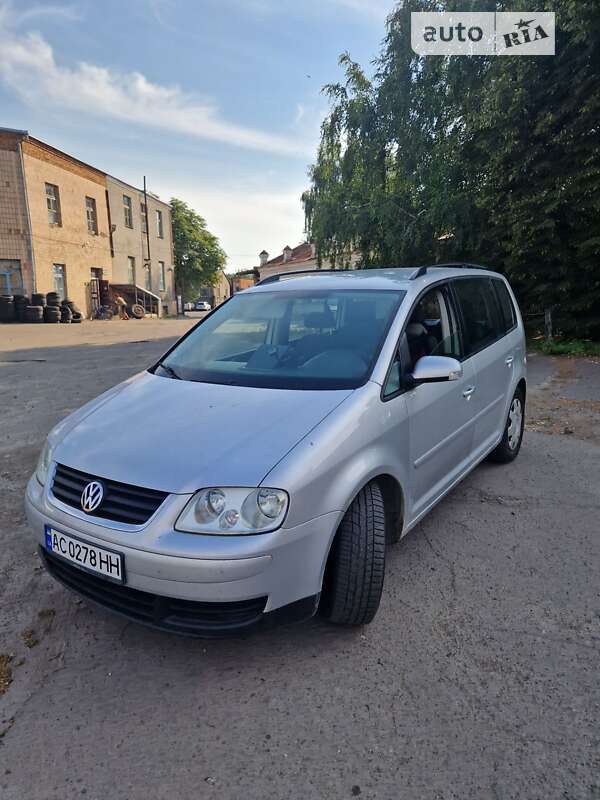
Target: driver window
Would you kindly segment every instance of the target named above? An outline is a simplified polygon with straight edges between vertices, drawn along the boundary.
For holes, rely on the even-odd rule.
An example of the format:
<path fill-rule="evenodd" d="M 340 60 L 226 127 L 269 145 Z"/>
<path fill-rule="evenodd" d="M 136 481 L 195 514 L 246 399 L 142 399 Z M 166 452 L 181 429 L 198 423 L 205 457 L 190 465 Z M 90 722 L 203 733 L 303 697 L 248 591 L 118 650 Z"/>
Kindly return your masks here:
<path fill-rule="evenodd" d="M 456 321 L 452 307 L 446 300 L 446 289 L 442 287 L 436 287 L 424 295 L 414 308 L 406 328 L 406 335 L 409 354 L 409 370 L 412 371 L 420 358 L 429 355 L 439 355 L 460 358 L 460 348 Z"/>

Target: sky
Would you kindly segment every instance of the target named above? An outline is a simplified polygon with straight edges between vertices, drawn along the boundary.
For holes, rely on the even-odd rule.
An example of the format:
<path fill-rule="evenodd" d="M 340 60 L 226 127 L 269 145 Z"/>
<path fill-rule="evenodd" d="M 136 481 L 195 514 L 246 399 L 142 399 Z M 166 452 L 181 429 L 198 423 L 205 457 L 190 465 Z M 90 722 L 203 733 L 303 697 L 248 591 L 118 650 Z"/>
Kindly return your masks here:
<path fill-rule="evenodd" d="M 321 87 L 342 77 L 337 58 L 346 50 L 367 70 L 379 51 L 393 0 L 121 0 L 28 3 L 24 0 L 0 0 L 0 126 L 28 130 L 30 134 L 138 187 L 146 174 L 149 188 L 165 200 L 175 196 L 187 202 L 206 219 L 209 229 L 218 236 L 228 256 L 228 272 L 255 266 L 263 247 L 272 257 L 304 240 L 304 219 L 299 195 L 309 184 L 307 172 L 316 155 L 320 125 L 329 107 Z"/>

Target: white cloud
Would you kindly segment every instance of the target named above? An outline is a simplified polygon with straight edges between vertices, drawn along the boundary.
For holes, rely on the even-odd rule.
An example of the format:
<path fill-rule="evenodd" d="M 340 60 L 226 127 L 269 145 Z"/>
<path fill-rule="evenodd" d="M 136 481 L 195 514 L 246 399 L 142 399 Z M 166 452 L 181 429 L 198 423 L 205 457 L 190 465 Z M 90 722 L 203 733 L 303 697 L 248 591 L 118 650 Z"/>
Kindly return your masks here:
<path fill-rule="evenodd" d="M 303 187 L 282 192 L 270 191 L 237 190 L 233 189 L 223 190 L 213 186 L 206 186 L 201 189 L 191 185 L 182 185 L 179 180 L 176 185 L 160 180 L 153 180 L 153 188 L 164 198 L 169 198 L 174 194 L 196 209 L 206 219 L 209 230 L 219 237 L 221 244 L 228 257 L 227 271 L 232 271 L 257 266 L 259 259 L 258 254 L 264 247 L 272 257 L 279 255 L 286 244 L 293 246 L 303 240 L 304 217 L 300 197 Z"/>
<path fill-rule="evenodd" d="M 31 6 L 27 8 L 20 6 L 17 10 L 13 2 L 0 2 L 0 34 L 4 28 L 12 27 L 17 28 L 24 24 L 40 18 L 53 19 L 61 19 L 67 21 L 78 21 L 82 19 L 82 13 L 79 9 L 71 5 L 48 4 Z"/>
<path fill-rule="evenodd" d="M 177 86 L 168 86 L 152 83 L 141 72 L 120 73 L 101 66 L 82 62 L 71 68 L 57 63 L 51 46 L 37 33 L 18 34 L 13 28 L 18 20 L 10 7 L 0 5 L 0 81 L 31 107 L 64 110 L 116 119 L 125 122 L 160 129 L 243 148 L 306 159 L 314 155 L 314 142 L 259 130 L 225 120 L 212 102 L 186 93 Z"/>

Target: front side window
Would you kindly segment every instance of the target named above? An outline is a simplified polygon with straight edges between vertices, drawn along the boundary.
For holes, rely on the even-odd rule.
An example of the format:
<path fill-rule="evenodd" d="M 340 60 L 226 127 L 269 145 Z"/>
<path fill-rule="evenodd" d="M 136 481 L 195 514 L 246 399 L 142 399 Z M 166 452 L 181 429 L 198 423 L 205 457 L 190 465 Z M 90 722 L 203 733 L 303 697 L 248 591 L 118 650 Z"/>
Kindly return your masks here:
<path fill-rule="evenodd" d="M 86 208 L 86 212 L 88 232 L 95 235 L 98 233 L 96 201 L 95 198 L 87 197 L 85 198 Z"/>
<path fill-rule="evenodd" d="M 421 357 L 433 355 L 461 358 L 462 350 L 455 313 L 446 286 L 438 286 L 426 293 L 417 303 L 410 314 L 402 339 L 400 349 L 391 367 L 384 389 L 384 396 L 387 397 L 396 393 L 402 388 L 402 372 L 412 372 L 417 362 Z"/>
<path fill-rule="evenodd" d="M 163 218 L 161 210 L 157 209 L 156 212 L 156 220 L 157 238 L 164 238 L 163 223 Z"/>
<path fill-rule="evenodd" d="M 133 228 L 133 224 L 132 203 L 131 196 L 123 195 L 124 221 L 125 226 L 129 228 Z"/>
<path fill-rule="evenodd" d="M 485 278 L 456 279 L 453 284 L 461 309 L 464 326 L 466 356 L 473 354 L 490 345 L 503 335 L 500 324 L 498 307 L 491 279 Z"/>
<path fill-rule="evenodd" d="M 175 375 L 181 379 L 231 385 L 297 389 L 333 389 L 356 388 L 368 379 L 392 321 L 405 294 L 401 291 L 349 290 L 323 290 L 319 291 L 266 291 L 237 294 L 199 325 L 161 362 L 156 374 Z"/>
<path fill-rule="evenodd" d="M 165 283 L 166 285 L 165 276 L 165 261 L 159 261 L 159 272 L 158 279 L 159 283 L 158 287 L 160 291 L 165 291 Z"/>
<path fill-rule="evenodd" d="M 48 216 L 49 224 L 60 226 L 61 224 L 61 218 L 59 192 L 58 186 L 47 183 L 45 185 Z"/>

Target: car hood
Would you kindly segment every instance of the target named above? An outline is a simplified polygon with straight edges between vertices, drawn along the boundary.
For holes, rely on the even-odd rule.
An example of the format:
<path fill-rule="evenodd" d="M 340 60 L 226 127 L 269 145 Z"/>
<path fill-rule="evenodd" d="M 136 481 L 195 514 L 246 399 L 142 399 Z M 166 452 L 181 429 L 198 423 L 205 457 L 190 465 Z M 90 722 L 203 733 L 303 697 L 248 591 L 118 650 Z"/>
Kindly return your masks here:
<path fill-rule="evenodd" d="M 320 391 L 288 390 L 229 386 L 178 380 L 142 373 L 110 391 L 59 424 L 49 439 L 54 446 L 53 460 L 96 476 L 173 493 L 189 493 L 206 486 L 257 486 L 268 472 L 315 426 L 351 394 L 352 390 Z"/>

